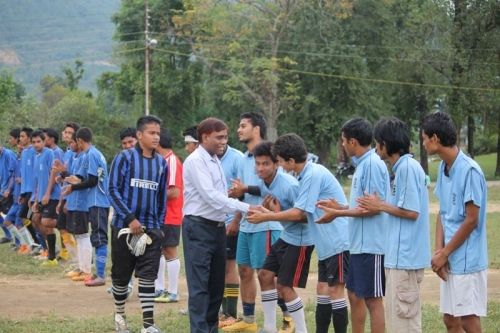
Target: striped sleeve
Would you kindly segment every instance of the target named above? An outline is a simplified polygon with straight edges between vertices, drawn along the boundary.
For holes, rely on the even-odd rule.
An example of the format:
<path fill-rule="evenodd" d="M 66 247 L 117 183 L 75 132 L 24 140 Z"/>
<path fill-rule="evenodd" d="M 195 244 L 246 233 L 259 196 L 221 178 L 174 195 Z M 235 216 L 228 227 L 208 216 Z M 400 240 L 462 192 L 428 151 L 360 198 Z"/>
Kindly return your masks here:
<path fill-rule="evenodd" d="M 164 168 L 159 180 L 159 186 L 158 188 L 159 190 L 157 198 L 158 216 L 160 223 L 164 223 L 162 222 L 165 221 L 166 210 L 167 196 L 167 190 L 166 186 L 167 182 L 167 177 L 169 173 L 169 169 L 166 162 L 163 160 L 160 166 Z M 175 182 L 175 177 L 174 180 Z"/>
<path fill-rule="evenodd" d="M 108 197 L 111 204 L 119 217 L 124 218 L 124 224 L 127 225 L 133 220 L 137 218 L 135 216 L 130 209 L 126 204 L 126 198 L 124 198 L 123 193 L 125 193 L 125 189 L 128 169 L 129 169 L 129 161 L 127 160 L 126 151 L 123 151 L 116 156 L 113 161 L 111 167 L 108 188 Z"/>

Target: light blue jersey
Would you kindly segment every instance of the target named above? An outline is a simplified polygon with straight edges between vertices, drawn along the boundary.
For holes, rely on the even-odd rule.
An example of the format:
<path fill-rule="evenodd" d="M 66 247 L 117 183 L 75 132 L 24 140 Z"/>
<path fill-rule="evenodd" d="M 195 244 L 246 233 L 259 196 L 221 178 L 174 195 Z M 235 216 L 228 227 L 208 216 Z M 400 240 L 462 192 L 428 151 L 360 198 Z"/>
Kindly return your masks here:
<path fill-rule="evenodd" d="M 86 212 L 88 211 L 87 202 L 87 198 L 89 190 L 88 188 L 80 190 L 74 190 L 66 197 L 66 201 L 67 209 L 71 211 L 79 211 Z M 68 166 L 67 170 L 71 175 L 75 175 L 81 167 L 81 164 L 83 160 L 82 153 L 78 154 L 72 152 L 70 159 L 66 162 Z M 66 153 L 67 157 L 71 155 Z"/>
<path fill-rule="evenodd" d="M 89 149 L 82 153 L 82 159 L 81 166 L 77 174 L 85 178 L 91 175 L 97 177 L 98 181 L 97 185 L 90 188 L 87 197 L 87 207 L 101 207 L 106 208 L 110 207 L 110 204 L 106 194 L 106 190 L 108 187 L 108 174 L 106 160 L 102 153 L 92 145 L 91 145 Z"/>
<path fill-rule="evenodd" d="M 299 189 L 299 182 L 292 176 L 283 172 L 280 167 L 269 187 L 266 185 L 262 179 L 258 183 L 262 196 L 272 195 L 274 197 L 279 201 L 282 211 L 289 209 L 294 207 L 295 202 Z M 297 246 L 306 246 L 313 245 L 313 242 L 310 236 L 309 228 L 307 223 L 287 222 L 281 222 L 283 229 L 280 238 L 284 240 L 286 243 Z"/>
<path fill-rule="evenodd" d="M 49 183 L 50 175 L 54 159 L 54 154 L 52 150 L 44 147 L 42 151 L 36 155 L 34 165 L 34 179 L 33 181 L 35 190 L 32 197 L 35 202 L 41 202 L 44 195 L 47 190 Z M 50 200 L 60 200 L 60 184 L 55 183 L 50 194 Z"/>
<path fill-rule="evenodd" d="M 61 160 L 59 161 L 64 162 L 64 157 L 65 153 L 63 151 L 60 147 L 56 145 L 54 148 L 52 148 L 54 155 L 54 160 Z"/>
<path fill-rule="evenodd" d="M 232 179 L 236 179 L 238 176 L 238 168 L 243 158 L 243 153 L 236 149 L 229 146 L 228 145 L 226 151 L 220 159 L 221 165 L 225 175 L 226 183 L 229 187 L 232 182 Z M 233 220 L 234 216 L 233 214 L 228 214 L 226 221 L 226 225 L 230 223 Z"/>
<path fill-rule="evenodd" d="M 319 260 L 323 260 L 349 249 L 349 243 L 348 222 L 347 218 L 342 217 L 336 218 L 332 223 L 320 224 L 315 223 L 323 214 L 322 210 L 316 207 L 317 201 L 325 199 L 334 199 L 341 204 L 346 205 L 347 201 L 341 186 L 337 180 L 330 171 L 320 164 L 316 164 L 308 161 L 298 177 L 299 185 L 299 193 L 295 203 L 294 207 L 306 212 L 310 234 L 315 246 Z"/>
<path fill-rule="evenodd" d="M 4 192 L 8 190 L 12 193 L 13 188 L 15 179 L 14 178 L 16 168 L 17 164 L 17 157 L 15 153 L 11 150 L 4 147 L 2 147 L 0 151 L 0 195 L 3 195 Z"/>
<path fill-rule="evenodd" d="M 352 180 L 349 207 L 353 209 L 358 206 L 356 199 L 367 194 L 377 194 L 383 202 L 388 200 L 388 196 L 390 183 L 388 170 L 385 164 L 376 153 L 374 148 L 364 154 L 359 158 L 353 158 L 356 168 Z M 349 218 L 350 245 L 350 254 L 385 254 L 385 250 L 387 239 L 387 214 L 383 213 L 368 217 L 353 217 Z"/>
<path fill-rule="evenodd" d="M 23 149 L 21 155 L 21 194 L 28 193 L 32 193 L 34 190 L 34 183 L 33 185 L 34 177 L 34 163 L 36 152 L 34 148 L 30 144 L 30 146 Z"/>
<path fill-rule="evenodd" d="M 258 183 L 260 179 L 256 174 L 255 165 L 255 160 L 254 156 L 247 151 L 244 156 L 238 169 L 238 177 L 240 181 L 247 185 L 254 185 Z M 244 214 L 242 219 L 240 223 L 240 231 L 250 233 L 265 231 L 270 230 L 281 230 L 283 229 L 280 223 L 276 221 L 264 222 L 265 223 L 253 224 L 249 223 L 246 219 L 246 214 Z M 243 201 L 251 205 L 260 205 L 263 200 L 263 196 L 256 196 L 246 193 Z"/>
<path fill-rule="evenodd" d="M 448 259 L 450 264 L 450 269 L 452 274 L 466 274 L 481 271 L 488 267 L 488 262 L 486 228 L 486 215 L 487 187 L 484 175 L 478 164 L 473 160 L 460 151 L 449 171 L 449 177 L 444 174 L 445 163 L 441 162 L 438 169 L 438 174 L 435 191 L 434 192 L 438 199 L 440 204 L 440 215 L 444 233 L 445 244 L 449 242 L 463 223 L 466 216 L 465 204 L 471 202 L 480 208 L 478 219 L 478 224 L 461 246 L 451 253 Z"/>
<path fill-rule="evenodd" d="M 384 262 L 385 267 L 396 269 L 420 269 L 429 267 L 431 258 L 430 251 L 428 192 L 425 180 L 426 176 L 421 166 L 409 153 L 400 157 L 393 167 L 395 178 L 391 185 L 391 190 L 387 201 L 392 205 L 410 211 L 419 213 L 417 220 L 404 219 L 393 215 L 387 214 L 388 226 L 388 236 L 387 247 Z"/>

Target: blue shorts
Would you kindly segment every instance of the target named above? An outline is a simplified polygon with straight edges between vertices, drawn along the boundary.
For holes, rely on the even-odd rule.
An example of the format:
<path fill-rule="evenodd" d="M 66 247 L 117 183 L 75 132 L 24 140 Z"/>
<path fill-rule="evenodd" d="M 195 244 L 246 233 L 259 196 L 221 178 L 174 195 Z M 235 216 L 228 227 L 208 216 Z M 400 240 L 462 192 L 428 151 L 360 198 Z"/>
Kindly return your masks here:
<path fill-rule="evenodd" d="M 252 233 L 240 232 L 239 231 L 237 244 L 236 259 L 238 265 L 243 265 L 248 266 L 254 269 L 261 269 L 264 265 L 265 260 L 267 255 L 270 251 L 271 247 L 279 238 L 281 234 L 281 231 L 275 230 L 269 230 L 265 231 Z"/>
<path fill-rule="evenodd" d="M 349 272 L 347 279 L 346 287 L 350 292 L 354 292 L 357 297 L 362 298 L 368 298 L 383 297 L 385 294 L 385 280 L 384 259 L 384 255 L 368 254 L 350 254 L 349 267 Z"/>

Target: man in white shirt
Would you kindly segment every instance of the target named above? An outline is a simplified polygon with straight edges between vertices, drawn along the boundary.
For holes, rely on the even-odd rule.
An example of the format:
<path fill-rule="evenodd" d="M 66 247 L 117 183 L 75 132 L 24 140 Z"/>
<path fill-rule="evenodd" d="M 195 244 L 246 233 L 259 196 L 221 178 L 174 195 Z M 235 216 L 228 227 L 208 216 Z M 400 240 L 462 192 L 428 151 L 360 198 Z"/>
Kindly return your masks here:
<path fill-rule="evenodd" d="M 228 137 L 228 126 L 220 120 L 215 118 L 207 118 L 197 126 L 199 146 L 186 160 L 183 167 L 184 193 L 184 215 L 182 232 L 186 273 L 189 295 L 190 333 L 218 332 L 218 313 L 223 298 L 226 255 L 226 239 L 225 224 L 226 214 L 239 211 L 244 213 L 248 212 L 250 205 L 235 199 L 227 198 L 227 185 L 218 155 L 222 154 L 227 143 Z"/>

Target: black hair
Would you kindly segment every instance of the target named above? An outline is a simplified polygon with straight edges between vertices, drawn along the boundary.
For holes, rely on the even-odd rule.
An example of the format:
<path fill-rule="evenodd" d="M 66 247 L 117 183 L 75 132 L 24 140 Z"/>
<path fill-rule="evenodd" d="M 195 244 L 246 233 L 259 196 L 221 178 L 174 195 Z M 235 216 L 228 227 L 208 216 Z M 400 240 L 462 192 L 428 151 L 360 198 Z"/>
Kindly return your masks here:
<path fill-rule="evenodd" d="M 46 134 L 46 136 L 54 139 L 54 143 L 57 144 L 58 144 L 59 136 L 58 132 L 55 129 L 51 128 L 46 128 L 42 131 Z"/>
<path fill-rule="evenodd" d="M 38 129 L 33 131 L 30 134 L 30 139 L 33 139 L 34 137 L 38 137 L 42 139 L 43 140 L 45 140 L 45 135 L 43 131 Z"/>
<path fill-rule="evenodd" d="M 29 127 L 22 127 L 20 131 L 21 132 L 25 132 L 28 137 L 31 137 L 31 133 L 33 132 L 33 129 Z"/>
<path fill-rule="evenodd" d="M 19 128 L 14 128 L 10 130 L 9 133 L 10 136 L 16 139 L 19 139 L 21 129 Z"/>
<path fill-rule="evenodd" d="M 229 129 L 228 128 L 228 126 L 221 120 L 217 118 L 211 117 L 205 119 L 197 126 L 198 138 L 199 142 L 202 143 L 203 139 L 203 134 L 210 134 L 214 132 L 218 132 Z"/>
<path fill-rule="evenodd" d="M 77 132 L 78 131 L 80 127 L 77 123 L 73 122 L 69 122 L 65 123 L 64 129 L 68 127 L 72 128 L 75 131 L 73 132 Z"/>
<path fill-rule="evenodd" d="M 409 153 L 411 143 L 410 140 L 408 128 L 404 122 L 394 117 L 389 117 L 387 118 L 383 118 L 376 123 L 373 133 L 374 139 L 381 145 L 386 147 L 387 153 L 390 156 L 396 153 L 401 156 Z"/>
<path fill-rule="evenodd" d="M 167 149 L 171 149 L 172 147 L 172 138 L 169 130 L 164 128 L 162 128 L 160 132 L 160 137 L 159 144 L 161 148 Z"/>
<path fill-rule="evenodd" d="M 193 126 L 184 130 L 182 133 L 183 136 L 190 136 L 197 140 L 198 140 L 198 135 L 197 126 Z"/>
<path fill-rule="evenodd" d="M 280 157 L 287 161 L 293 158 L 296 163 L 301 163 L 306 162 L 307 158 L 307 149 L 305 143 L 301 137 L 294 133 L 289 133 L 281 136 L 277 139 L 272 148 L 272 152 L 275 157 L 279 156 Z"/>
<path fill-rule="evenodd" d="M 153 115 L 143 115 L 145 116 L 141 116 L 137 121 L 136 128 L 137 131 L 143 131 L 145 126 L 148 124 L 154 123 L 160 125 L 162 124 L 162 120 L 158 117 Z"/>
<path fill-rule="evenodd" d="M 127 137 L 131 137 L 136 138 L 136 129 L 130 127 L 126 127 L 121 130 L 119 134 L 120 140 L 120 141 Z"/>
<path fill-rule="evenodd" d="M 91 143 L 92 141 L 92 132 L 90 128 L 86 127 L 81 127 L 76 133 L 76 139 L 80 139 L 87 143 Z"/>
<path fill-rule="evenodd" d="M 261 142 L 253 148 L 253 154 L 255 157 L 262 156 L 269 156 L 274 163 L 278 162 L 277 161 L 276 157 L 272 152 L 273 143 L 269 141 L 263 141 Z"/>
<path fill-rule="evenodd" d="M 454 147 L 457 143 L 457 132 L 456 127 L 450 115 L 444 112 L 439 111 L 428 115 L 424 118 L 422 126 L 422 131 L 430 138 L 435 134 L 439 140 L 441 145 L 448 147 Z"/>
<path fill-rule="evenodd" d="M 358 118 L 353 118 L 349 120 L 343 125 L 341 129 L 341 133 L 343 134 L 346 139 L 356 139 L 361 146 L 365 147 L 371 145 L 372 141 L 372 126 L 366 119 L 357 117 Z"/>
<path fill-rule="evenodd" d="M 244 113 L 240 115 L 240 120 L 245 119 L 249 119 L 253 127 L 259 126 L 261 139 L 265 139 L 266 138 L 266 134 L 267 126 L 266 121 L 264 117 L 261 113 L 255 112 L 247 112 L 249 113 Z"/>

